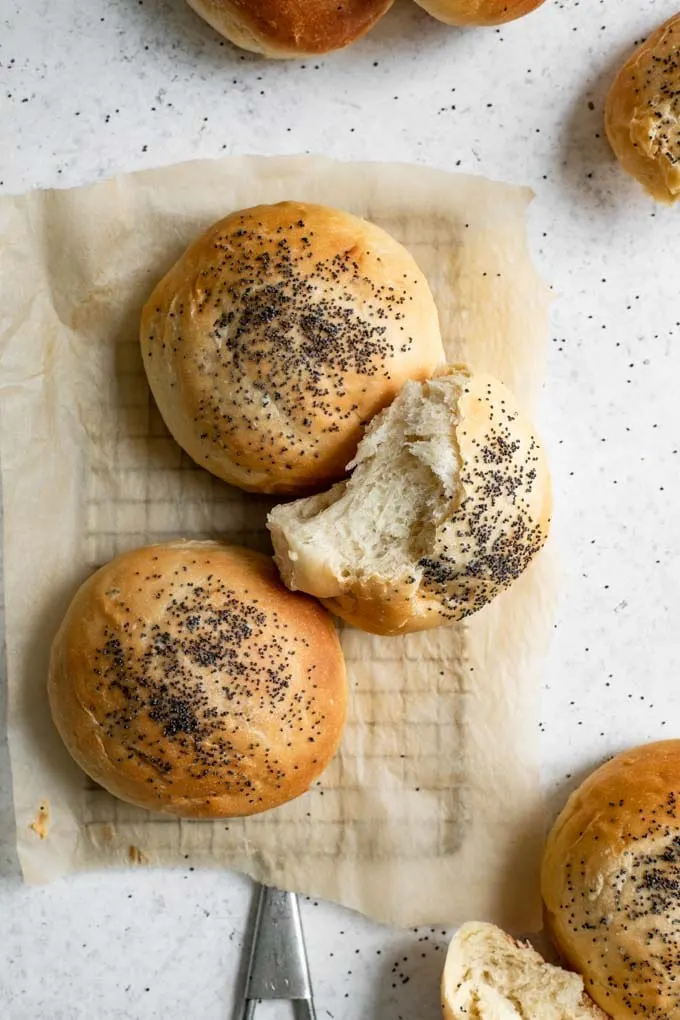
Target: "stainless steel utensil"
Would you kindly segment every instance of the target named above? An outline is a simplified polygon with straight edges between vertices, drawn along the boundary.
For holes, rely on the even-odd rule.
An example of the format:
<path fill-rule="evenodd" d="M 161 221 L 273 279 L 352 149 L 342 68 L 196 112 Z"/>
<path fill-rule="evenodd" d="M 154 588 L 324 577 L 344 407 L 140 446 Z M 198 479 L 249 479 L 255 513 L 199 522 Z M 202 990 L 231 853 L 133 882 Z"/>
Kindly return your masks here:
<path fill-rule="evenodd" d="M 303 1020 L 316 1020 L 308 963 L 298 900 L 296 894 L 261 886 L 252 938 L 241 1020 L 254 1020 L 257 1000 L 290 1000 L 296 1005 L 296 1016 Z"/>

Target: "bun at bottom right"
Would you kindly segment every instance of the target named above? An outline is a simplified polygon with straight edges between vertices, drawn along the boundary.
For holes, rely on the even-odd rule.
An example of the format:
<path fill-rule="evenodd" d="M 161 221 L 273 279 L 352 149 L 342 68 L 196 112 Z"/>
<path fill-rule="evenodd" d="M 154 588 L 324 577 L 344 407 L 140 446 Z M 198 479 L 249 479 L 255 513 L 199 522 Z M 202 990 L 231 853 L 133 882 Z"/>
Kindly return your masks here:
<path fill-rule="evenodd" d="M 541 881 L 547 929 L 566 963 L 583 976 L 588 994 L 614 1020 L 651 1018 L 665 1020 L 680 1016 L 680 740 L 670 740 L 641 746 L 617 755 L 595 771 L 571 796 L 550 833 L 544 856 Z"/>

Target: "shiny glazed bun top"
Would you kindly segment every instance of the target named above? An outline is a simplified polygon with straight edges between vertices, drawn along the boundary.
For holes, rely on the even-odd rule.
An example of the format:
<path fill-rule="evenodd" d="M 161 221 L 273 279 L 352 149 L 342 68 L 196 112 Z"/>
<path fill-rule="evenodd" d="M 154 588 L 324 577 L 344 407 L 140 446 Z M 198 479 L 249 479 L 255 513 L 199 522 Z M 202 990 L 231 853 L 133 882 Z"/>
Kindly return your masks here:
<path fill-rule="evenodd" d="M 490 26 L 506 23 L 517 19 L 533 11 L 542 4 L 545 0 L 416 0 L 416 2 L 435 18 L 447 24 L 463 26 Z"/>
<path fill-rule="evenodd" d="M 274 58 L 291 58 L 326 53 L 346 46 L 365 34 L 389 9 L 394 0 L 273 0 L 188 0 L 190 6 L 214 28 L 237 46 Z"/>
<path fill-rule="evenodd" d="M 643 746 L 620 754 L 595 771 L 572 795 L 556 823 L 547 843 L 542 872 L 542 888 L 547 924 L 557 946 L 570 965 L 584 976 L 587 992 L 613 1020 L 669 1020 L 680 1017 L 680 740 L 672 740 Z"/>
<path fill-rule="evenodd" d="M 216 817 L 254 814 L 281 804 L 305 792 L 333 756 L 343 731 L 347 698 L 344 662 L 337 635 L 328 614 L 314 600 L 290 594 L 282 585 L 271 560 L 260 554 L 211 542 L 178 542 L 138 549 L 117 557 L 90 577 L 76 593 L 53 645 L 48 689 L 54 720 L 68 750 L 87 774 L 115 796 L 145 808 L 190 817 Z"/>
<path fill-rule="evenodd" d="M 156 402 L 173 436 L 195 461 L 226 481 L 252 491 L 294 493 L 313 490 L 342 476 L 357 447 L 364 425 L 394 398 L 407 378 L 426 379 L 444 359 L 436 308 L 427 281 L 406 249 L 381 229 L 352 215 L 317 205 L 287 202 L 234 213 L 212 227 L 188 249 L 156 288 L 142 313 L 141 338 L 144 363 Z"/>

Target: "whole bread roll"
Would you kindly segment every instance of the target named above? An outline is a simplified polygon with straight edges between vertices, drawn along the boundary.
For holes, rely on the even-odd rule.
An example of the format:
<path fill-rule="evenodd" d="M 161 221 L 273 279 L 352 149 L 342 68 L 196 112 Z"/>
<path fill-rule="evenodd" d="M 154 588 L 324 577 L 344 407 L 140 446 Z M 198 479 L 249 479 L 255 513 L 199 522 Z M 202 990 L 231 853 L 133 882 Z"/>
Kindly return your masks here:
<path fill-rule="evenodd" d="M 391 7 L 393 0 L 318 0 L 187 0 L 191 7 L 217 31 L 239 47 L 274 58 L 289 58 L 318 55 L 347 46 L 365 34 Z"/>
<path fill-rule="evenodd" d="M 249 815 L 273 808 L 304 793 L 325 768 L 339 745 L 345 718 L 347 694 L 344 662 L 337 635 L 328 614 L 313 600 L 293 595 L 281 584 L 271 559 L 255 552 L 211 542 L 175 542 L 126 552 L 99 570 L 81 586 L 70 606 L 52 647 L 48 689 L 53 718 L 66 746 L 83 771 L 112 794 L 137 806 L 186 817 L 207 818 Z"/>
<path fill-rule="evenodd" d="M 631 56 L 619 72 L 608 94 L 605 112 L 606 131 L 613 150 L 624 169 L 638 180 L 654 198 L 661 202 L 674 203 L 680 196 L 680 13 L 670 19 L 648 38 Z"/>
<path fill-rule="evenodd" d="M 425 629 L 462 618 L 482 608 L 521 574 L 547 539 L 551 506 L 550 481 L 543 448 L 507 389 L 497 380 L 459 366 L 445 369 L 429 382 L 408 382 L 391 406 L 374 419 L 359 447 L 351 476 L 325 493 L 273 508 L 268 520 L 277 564 L 288 587 L 318 596 L 332 612 L 363 630 L 386 635 Z"/>
<path fill-rule="evenodd" d="M 415 0 L 418 4 L 434 17 L 447 24 L 462 26 L 492 26 L 515 20 L 533 11 L 542 4 L 545 0 Z"/>
<path fill-rule="evenodd" d="M 142 314 L 141 344 L 148 380 L 161 413 L 174 438 L 196 462 L 226 481 L 251 491 L 290 494 L 312 491 L 342 477 L 368 421 L 395 396 L 407 378 L 426 379 L 444 358 L 435 303 L 426 280 L 408 251 L 377 226 L 344 212 L 295 201 L 238 211 L 213 226 L 193 244 L 156 287 Z"/>
<path fill-rule="evenodd" d="M 585 993 L 583 979 L 579 976 L 545 962 L 530 944 L 517 941 L 492 924 L 469 922 L 459 928 L 449 947 L 442 979 L 442 1001 L 445 1020 L 606 1020 L 605 1016 Z"/>
<path fill-rule="evenodd" d="M 572 967 L 583 975 L 589 994 L 613 1020 L 680 1018 L 680 740 L 672 740 L 639 747 L 618 755 L 593 773 L 570 798 L 555 824 L 546 847 L 542 871 L 542 889 L 547 925 L 559 951 Z"/>

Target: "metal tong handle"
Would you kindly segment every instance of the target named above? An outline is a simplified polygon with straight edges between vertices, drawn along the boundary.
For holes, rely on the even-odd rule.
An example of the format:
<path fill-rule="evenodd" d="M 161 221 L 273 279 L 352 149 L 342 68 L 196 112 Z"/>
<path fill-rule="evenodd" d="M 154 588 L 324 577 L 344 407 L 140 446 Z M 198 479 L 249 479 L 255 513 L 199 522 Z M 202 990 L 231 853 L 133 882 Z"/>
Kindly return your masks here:
<path fill-rule="evenodd" d="M 251 945 L 244 1002 L 240 1020 L 254 1020 L 257 1000 L 289 1000 L 296 1004 L 296 1016 L 303 1020 L 316 1020 L 309 970 L 297 895 L 261 885 Z"/>

